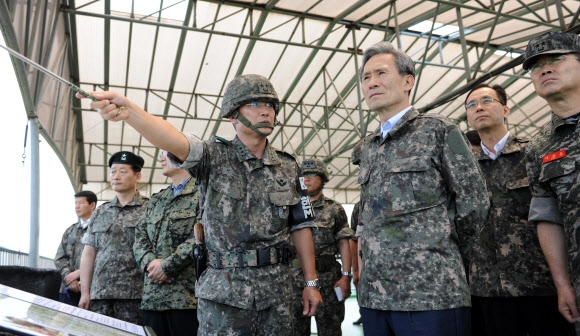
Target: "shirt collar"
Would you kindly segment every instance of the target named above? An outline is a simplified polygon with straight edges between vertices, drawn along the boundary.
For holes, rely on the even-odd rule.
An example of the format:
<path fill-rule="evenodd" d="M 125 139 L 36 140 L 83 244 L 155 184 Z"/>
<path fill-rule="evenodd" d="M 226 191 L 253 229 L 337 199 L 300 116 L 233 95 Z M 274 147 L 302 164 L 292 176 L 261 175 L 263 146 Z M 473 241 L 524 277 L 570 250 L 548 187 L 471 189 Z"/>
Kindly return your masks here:
<path fill-rule="evenodd" d="M 559 127 L 563 125 L 570 124 L 578 124 L 579 116 L 580 118 L 580 113 L 574 115 L 563 119 L 559 117 L 554 113 L 552 111 L 551 129 L 552 133 Z"/>
<path fill-rule="evenodd" d="M 191 176 L 190 176 L 187 178 L 179 184 L 180 185 L 174 186 L 172 182 L 171 185 L 171 187 L 173 191 L 173 195 L 175 196 L 181 192 L 185 187 L 185 186 L 189 181 L 191 178 Z"/>
<path fill-rule="evenodd" d="M 380 128 L 382 138 L 385 138 L 388 133 L 389 133 L 405 114 L 407 112 L 413 107 L 409 106 L 386 121 L 384 125 L 383 123 Z"/>
<path fill-rule="evenodd" d="M 234 146 L 238 160 L 241 162 L 246 161 L 252 159 L 256 159 L 256 157 L 241 141 L 237 136 L 232 141 L 232 145 Z M 271 145 L 270 147 L 269 141 L 267 141 L 262 160 L 264 165 L 276 165 L 281 164 L 275 149 Z"/>
<path fill-rule="evenodd" d="M 84 221 L 80 218 L 79 219 L 80 224 L 83 229 L 87 228 L 87 226 L 89 225 L 90 217 L 89 220 L 85 221 Z"/>
<path fill-rule="evenodd" d="M 481 143 L 481 150 L 488 156 L 492 159 L 495 160 L 499 156 L 507 141 L 510 134 L 509 130 L 504 137 L 496 144 L 494 145 L 493 149 L 495 150 L 496 154 L 493 153 L 487 149 L 483 143 L 482 141 Z"/>

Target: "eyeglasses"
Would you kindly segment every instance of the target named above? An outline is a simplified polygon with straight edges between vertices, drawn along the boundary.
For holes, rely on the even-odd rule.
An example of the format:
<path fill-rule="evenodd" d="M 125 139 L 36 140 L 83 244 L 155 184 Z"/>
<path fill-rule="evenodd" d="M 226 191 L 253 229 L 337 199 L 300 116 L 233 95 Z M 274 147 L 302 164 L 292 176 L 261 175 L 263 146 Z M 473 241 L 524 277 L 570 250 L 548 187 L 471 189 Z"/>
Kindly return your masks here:
<path fill-rule="evenodd" d="M 317 173 L 305 173 L 304 176 L 307 177 L 313 177 L 317 176 Z"/>
<path fill-rule="evenodd" d="M 263 106 L 269 109 L 274 109 L 274 104 L 270 102 L 263 102 L 257 101 L 253 101 L 244 105 L 249 106 L 253 109 L 256 109 Z"/>
<path fill-rule="evenodd" d="M 543 62 L 539 62 L 530 67 L 528 70 L 531 73 L 536 73 L 542 69 L 545 65 L 549 65 L 551 66 L 559 64 L 565 60 L 566 59 L 565 55 L 554 57 L 546 60 Z"/>
<path fill-rule="evenodd" d="M 476 108 L 480 104 L 483 106 L 487 106 L 491 105 L 495 101 L 499 102 L 502 105 L 504 105 L 501 101 L 497 99 L 492 97 L 486 96 L 478 100 L 474 100 L 467 102 L 465 106 L 466 110 L 471 110 Z"/>

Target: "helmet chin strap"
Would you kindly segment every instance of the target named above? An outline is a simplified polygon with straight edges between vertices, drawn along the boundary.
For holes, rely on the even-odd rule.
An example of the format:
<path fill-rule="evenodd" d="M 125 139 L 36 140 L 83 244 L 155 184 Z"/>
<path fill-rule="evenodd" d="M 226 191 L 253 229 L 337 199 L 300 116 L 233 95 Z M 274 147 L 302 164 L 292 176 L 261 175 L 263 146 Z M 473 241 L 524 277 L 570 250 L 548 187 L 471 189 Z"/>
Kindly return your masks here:
<path fill-rule="evenodd" d="M 259 128 L 265 127 L 273 129 L 279 123 L 276 120 L 274 125 L 273 125 L 269 123 L 263 123 L 251 124 L 251 122 L 240 113 L 236 110 L 233 114 L 233 117 L 241 122 L 246 127 L 251 129 L 260 136 L 267 137 L 268 135 L 260 131 Z"/>

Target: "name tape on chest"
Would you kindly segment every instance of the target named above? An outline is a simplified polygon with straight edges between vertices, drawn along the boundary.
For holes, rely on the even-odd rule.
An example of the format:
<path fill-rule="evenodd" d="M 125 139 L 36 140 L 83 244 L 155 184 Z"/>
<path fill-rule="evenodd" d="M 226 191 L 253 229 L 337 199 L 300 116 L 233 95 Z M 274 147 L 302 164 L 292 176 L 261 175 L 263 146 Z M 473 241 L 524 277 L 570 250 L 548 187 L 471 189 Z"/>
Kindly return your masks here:
<path fill-rule="evenodd" d="M 567 155 L 565 149 L 564 149 L 545 155 L 542 159 L 542 163 L 546 163 L 557 160 L 563 158 Z"/>

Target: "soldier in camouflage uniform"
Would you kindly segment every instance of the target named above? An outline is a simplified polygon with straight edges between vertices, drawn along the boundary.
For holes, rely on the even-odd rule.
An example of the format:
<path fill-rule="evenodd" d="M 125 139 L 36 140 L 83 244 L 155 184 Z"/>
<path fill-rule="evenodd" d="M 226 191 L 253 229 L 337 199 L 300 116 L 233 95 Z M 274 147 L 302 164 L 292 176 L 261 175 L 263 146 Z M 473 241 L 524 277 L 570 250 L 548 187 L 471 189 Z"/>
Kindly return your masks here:
<path fill-rule="evenodd" d="M 528 221 L 536 223 L 539 240 L 549 265 L 558 294 L 559 310 L 570 323 L 580 320 L 578 305 L 580 298 L 580 166 L 580 125 L 578 121 L 580 108 L 580 39 L 576 34 L 549 32 L 531 40 L 527 46 L 523 68 L 529 71 L 536 93 L 546 101 L 552 110 L 551 121 L 540 130 L 532 139 L 526 150 L 526 166 L 532 192 L 532 198 Z"/>
<path fill-rule="evenodd" d="M 135 227 L 144 210 L 147 198 L 141 196 L 136 187 L 141 175 L 140 171 L 144 163 L 143 158 L 131 152 L 121 151 L 112 155 L 108 162 L 110 169 L 110 183 L 116 194 L 114 199 L 99 206 L 94 212 L 82 241 L 85 245 L 81 260 L 81 278 L 83 282 L 79 307 L 135 324 L 142 324 L 140 305 L 143 288 L 143 274 L 135 260 L 132 248 L 135 240 Z"/>
<path fill-rule="evenodd" d="M 324 186 L 329 180 L 329 173 L 323 161 L 319 159 L 309 159 L 302 162 L 301 168 L 304 175 L 304 183 L 307 187 L 316 216 L 316 227 L 313 232 L 316 261 L 315 261 L 323 303 L 317 308 L 316 320 L 318 336 L 334 336 L 342 334 L 341 324 L 344 319 L 345 311 L 344 301 L 350 296 L 351 260 L 349 242 L 354 235 L 348 224 L 346 213 L 341 204 L 324 196 L 323 191 Z M 304 275 L 297 259 L 293 263 L 292 273 L 294 281 L 294 336 L 311 336 L 311 317 L 302 315 L 302 295 Z M 338 302 L 335 290 L 338 286 L 342 293 L 342 300 Z M 335 255 L 340 252 L 342 265 L 337 261 Z"/>
<path fill-rule="evenodd" d="M 358 292 L 358 286 L 360 278 L 360 272 L 358 262 L 357 244 L 358 240 L 357 236 L 353 236 L 350 243 L 351 257 L 352 263 L 353 283 Z M 351 217 L 350 226 L 352 231 L 356 232 L 359 220 L 360 206 L 360 200 L 354 205 Z M 360 149 L 362 144 L 363 143 L 359 141 L 354 147 L 351 156 L 351 160 L 352 164 L 358 166 L 360 162 Z M 354 325 L 358 325 L 362 324 L 362 317 L 358 316 L 360 317 L 353 322 Z"/>
<path fill-rule="evenodd" d="M 525 148 L 529 141 L 509 133 L 505 123 L 510 111 L 505 90 L 498 85 L 479 84 L 468 93 L 465 103 L 468 123 L 479 133 L 481 150 L 475 154 L 486 182 L 491 204 L 490 212 L 481 235 L 473 247 L 469 268 L 469 275 L 473 309 L 472 310 L 473 334 L 495 336 L 530 335 L 575 335 L 574 329 L 558 312 L 556 291 L 552 281 L 548 265 L 542 253 L 534 226 L 527 221 L 531 195 L 525 165 Z M 477 321 L 483 321 L 483 328 L 476 328 Z"/>
<path fill-rule="evenodd" d="M 146 205 L 145 210 L 136 226 L 135 242 L 133 246 L 135 257 L 142 270 L 146 272 L 141 307 L 143 311 L 143 324 L 152 328 L 157 335 L 197 335 L 198 324 L 197 319 L 197 300 L 195 296 L 195 266 L 190 256 L 194 246 L 193 228 L 198 214 L 199 195 L 195 181 L 186 170 L 172 168 L 167 159 L 167 152 L 163 151 L 160 157 L 162 174 L 172 179 L 172 185 L 153 195 Z"/>
<path fill-rule="evenodd" d="M 97 204 L 97 196 L 91 191 L 80 191 L 74 195 L 75 199 L 75 211 L 80 220 L 66 229 L 63 235 L 54 260 L 55 266 L 60 272 L 63 279 L 59 294 L 59 301 L 76 307 L 79 303 L 80 297 L 80 265 L 81 257 L 84 245 L 80 242 L 87 229 L 89 220 Z"/>
<path fill-rule="evenodd" d="M 216 137 L 204 142 L 193 135 L 181 133 L 166 121 L 151 115 L 117 92 L 92 92 L 97 102 L 91 102 L 91 108 L 99 110 L 105 120 L 124 121 L 133 127 L 154 145 L 167 150 L 172 164 L 188 170 L 198 183 L 202 207 L 206 246 L 208 251 L 208 267 L 196 284 L 198 304 L 199 335 L 292 335 L 291 303 L 292 287 L 288 262 L 290 238 L 296 247 L 305 275 L 305 287 L 303 293 L 303 314 L 313 316 L 321 299 L 317 286 L 312 235 L 312 212 L 307 207 L 309 200 L 298 180 L 300 169 L 293 157 L 272 147 L 266 137 L 272 133 L 279 108 L 278 96 L 269 80 L 259 75 L 242 75 L 234 78 L 227 86 L 222 103 L 222 117 L 231 120 L 237 136 L 231 141 Z"/>
<path fill-rule="evenodd" d="M 444 118 L 434 115 L 422 115 L 409 104 L 409 94 L 414 84 L 415 72 L 413 60 L 387 42 L 379 42 L 365 51 L 361 72 L 362 90 L 369 108 L 378 113 L 381 125 L 374 133 L 364 138 L 361 149 L 358 182 L 361 186 L 361 198 L 359 222 L 356 235 L 359 239 L 359 259 L 361 274 L 357 295 L 362 312 L 364 335 L 428 334 L 433 335 L 466 335 L 470 334 L 470 294 L 462 259 L 468 257 L 470 247 L 480 231 L 487 216 L 489 205 L 485 184 L 464 135 L 455 124 Z"/>

